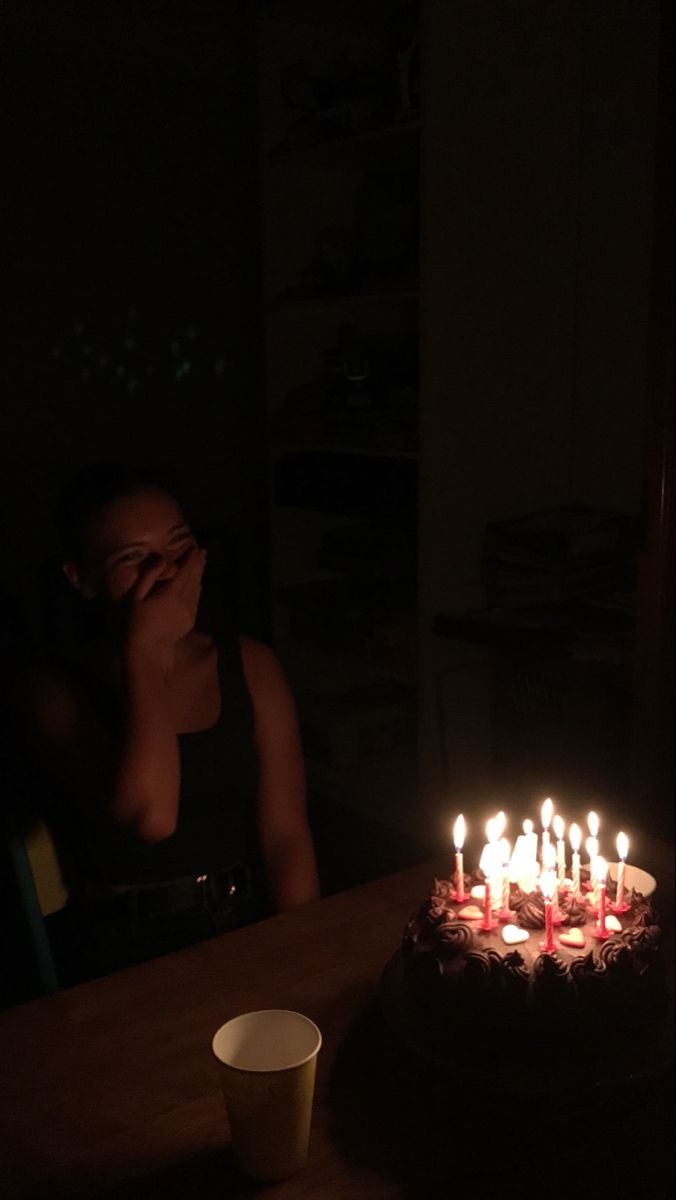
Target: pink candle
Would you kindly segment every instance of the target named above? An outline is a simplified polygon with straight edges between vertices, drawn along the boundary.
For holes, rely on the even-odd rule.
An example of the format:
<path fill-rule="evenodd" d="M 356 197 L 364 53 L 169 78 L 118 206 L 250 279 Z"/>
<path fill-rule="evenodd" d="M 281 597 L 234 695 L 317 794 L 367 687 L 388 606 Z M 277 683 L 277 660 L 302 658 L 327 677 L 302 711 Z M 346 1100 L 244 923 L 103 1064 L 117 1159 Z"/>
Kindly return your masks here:
<path fill-rule="evenodd" d="M 553 909 L 551 900 L 545 900 L 545 942 L 542 950 L 548 953 L 554 952 L 555 946 L 553 935 Z"/>
<path fill-rule="evenodd" d="M 549 869 L 545 869 L 542 874 L 541 881 L 541 890 L 544 898 L 545 914 L 545 942 L 541 944 L 541 948 L 544 953 L 554 953 L 556 948 L 553 935 L 554 923 L 554 918 L 552 902 L 552 898 L 555 887 L 555 876 L 553 871 Z"/>

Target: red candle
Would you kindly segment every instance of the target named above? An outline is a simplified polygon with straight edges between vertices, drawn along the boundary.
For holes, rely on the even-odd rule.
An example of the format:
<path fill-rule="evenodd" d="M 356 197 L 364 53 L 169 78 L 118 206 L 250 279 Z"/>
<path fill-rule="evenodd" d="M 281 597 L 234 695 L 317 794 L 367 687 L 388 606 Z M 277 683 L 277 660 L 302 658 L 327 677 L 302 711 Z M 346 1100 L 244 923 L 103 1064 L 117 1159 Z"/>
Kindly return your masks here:
<path fill-rule="evenodd" d="M 555 886 L 555 874 L 551 869 L 547 869 L 542 872 L 540 887 L 544 898 L 545 914 L 545 942 L 541 944 L 541 948 L 544 953 L 554 953 L 556 948 L 553 935 L 554 925 L 552 902 L 552 898 Z"/>
<path fill-rule="evenodd" d="M 554 952 L 555 948 L 553 933 L 553 908 L 551 900 L 545 900 L 545 942 L 542 948 L 547 953 Z"/>

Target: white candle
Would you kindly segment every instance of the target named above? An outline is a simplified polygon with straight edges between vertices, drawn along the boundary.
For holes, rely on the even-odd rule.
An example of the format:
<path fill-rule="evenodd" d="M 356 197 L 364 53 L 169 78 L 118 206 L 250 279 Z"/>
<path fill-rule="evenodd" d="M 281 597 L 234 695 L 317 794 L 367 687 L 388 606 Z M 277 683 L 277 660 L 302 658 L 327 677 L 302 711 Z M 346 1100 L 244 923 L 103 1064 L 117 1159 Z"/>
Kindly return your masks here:
<path fill-rule="evenodd" d="M 573 823 L 570 828 L 569 835 L 572 851 L 572 886 L 573 894 L 577 899 L 581 895 L 580 872 L 580 857 L 579 850 L 581 842 L 581 831 L 578 825 Z"/>
<path fill-rule="evenodd" d="M 494 909 L 500 910 L 504 883 L 505 868 L 503 846 L 504 839 L 502 835 L 506 826 L 506 814 L 501 810 L 495 815 L 493 828 L 495 840 L 494 867 L 491 881 L 492 891 L 492 904 Z"/>
<path fill-rule="evenodd" d="M 626 858 L 628 851 L 628 837 L 622 832 L 618 833 L 616 843 L 619 861 L 616 898 L 614 907 L 616 911 L 627 911 L 629 906 L 624 903 L 624 895 Z"/>
<path fill-rule="evenodd" d="M 605 939 L 608 935 L 608 931 L 606 925 L 606 896 L 607 862 L 601 857 L 597 855 L 596 864 L 596 870 L 598 881 L 599 896 L 598 909 L 598 923 L 594 931 L 596 936 L 601 939 Z"/>
<path fill-rule="evenodd" d="M 509 874 L 510 850 L 510 845 L 507 839 L 502 837 L 499 843 L 501 854 L 502 863 L 501 880 L 502 884 L 501 891 L 501 910 L 503 916 L 509 915 L 510 885 Z"/>
<path fill-rule="evenodd" d="M 525 887 L 522 883 L 523 890 L 527 892 L 532 892 L 535 888 L 537 872 L 537 836 L 534 831 L 533 822 L 526 819 L 523 823 L 524 836 L 526 853 L 525 852 L 526 872 L 524 880 Z"/>
<path fill-rule="evenodd" d="M 590 863 L 598 854 L 598 842 L 599 818 L 595 812 L 590 811 L 587 819 L 590 838 L 587 839 L 586 847 L 590 855 Z"/>
<path fill-rule="evenodd" d="M 598 904 L 598 885 L 597 864 L 598 854 L 594 854 L 594 845 L 596 845 L 596 838 L 587 838 L 587 853 L 590 858 L 590 900 L 592 908 L 596 908 Z"/>
<path fill-rule="evenodd" d="M 558 902 L 557 890 L 555 883 L 550 887 L 550 881 L 556 881 L 555 864 L 556 859 L 554 848 L 551 844 L 547 844 L 544 849 L 544 856 L 540 881 L 540 887 L 543 895 L 546 895 L 546 888 L 550 888 L 550 893 L 549 898 L 552 904 L 552 918 L 555 923 L 560 924 L 561 918 Z"/>
<path fill-rule="evenodd" d="M 461 813 L 456 820 L 454 825 L 453 834 L 455 849 L 455 880 L 456 900 L 463 900 L 467 898 L 464 889 L 464 878 L 463 851 L 464 842 L 466 831 L 464 817 Z"/>
<path fill-rule="evenodd" d="M 556 854 L 557 882 L 557 886 L 560 891 L 564 890 L 565 882 L 565 852 L 564 831 L 564 823 L 562 818 L 557 814 L 553 820 L 553 824 L 555 835 L 557 839 Z"/>
<path fill-rule="evenodd" d="M 551 798 L 546 798 L 542 806 L 541 813 L 541 823 L 543 828 L 542 837 L 542 860 L 544 864 L 545 847 L 549 844 L 550 840 L 549 827 L 551 823 L 553 811 L 553 803 Z"/>

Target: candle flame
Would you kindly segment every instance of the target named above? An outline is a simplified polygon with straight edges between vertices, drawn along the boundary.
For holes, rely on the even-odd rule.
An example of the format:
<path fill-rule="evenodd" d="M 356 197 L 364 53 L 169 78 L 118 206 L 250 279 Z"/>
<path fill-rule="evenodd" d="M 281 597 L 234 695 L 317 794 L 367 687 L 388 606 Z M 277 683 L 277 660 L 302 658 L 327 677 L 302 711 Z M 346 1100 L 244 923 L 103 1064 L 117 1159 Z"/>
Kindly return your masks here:
<path fill-rule="evenodd" d="M 542 806 L 541 815 L 541 822 L 544 829 L 549 829 L 553 812 L 553 802 L 550 798 L 546 798 Z"/>
<path fill-rule="evenodd" d="M 620 832 L 617 836 L 617 843 L 616 841 L 618 855 L 621 860 L 625 860 L 628 852 L 628 839 L 626 833 Z"/>
<path fill-rule="evenodd" d="M 524 834 L 529 835 L 533 832 L 533 822 L 528 819 L 523 822 L 523 828 Z"/>
<path fill-rule="evenodd" d="M 504 837 L 500 838 L 499 844 L 502 856 L 502 866 L 508 866 L 509 864 L 511 852 L 511 847 L 509 841 Z"/>
<path fill-rule="evenodd" d="M 504 831 L 506 824 L 506 814 L 501 810 L 494 819 L 495 823 L 494 827 L 496 839 L 500 839 Z"/>
<path fill-rule="evenodd" d="M 569 833 L 569 838 L 573 851 L 578 852 L 581 844 L 581 831 L 579 826 L 575 823 L 573 823 L 570 828 Z"/>
<path fill-rule="evenodd" d="M 556 838 L 561 841 L 564 837 L 564 828 L 565 830 L 564 822 L 561 816 L 557 814 L 553 819 L 553 826 Z"/>
<path fill-rule="evenodd" d="M 607 862 L 603 857 L 597 855 L 595 869 L 596 876 L 600 883 L 605 883 L 608 869 Z"/>
<path fill-rule="evenodd" d="M 590 835 L 594 838 L 598 837 L 599 823 L 598 815 L 594 811 L 590 811 L 588 815 L 587 821 Z"/>
<path fill-rule="evenodd" d="M 598 846 L 595 838 L 591 837 L 586 840 L 585 846 L 590 859 L 591 864 L 597 856 L 597 852 Z"/>
<path fill-rule="evenodd" d="M 555 879 L 554 873 L 550 870 L 547 870 L 542 872 L 540 879 L 540 886 L 542 894 L 546 900 L 551 900 L 553 895 Z"/>
<path fill-rule="evenodd" d="M 464 816 L 460 814 L 454 823 L 453 832 L 453 836 L 455 848 L 459 851 L 463 848 L 466 831 Z"/>
<path fill-rule="evenodd" d="M 494 817 L 488 820 L 486 827 L 486 835 L 489 843 L 494 843 L 496 840 L 496 823 Z"/>

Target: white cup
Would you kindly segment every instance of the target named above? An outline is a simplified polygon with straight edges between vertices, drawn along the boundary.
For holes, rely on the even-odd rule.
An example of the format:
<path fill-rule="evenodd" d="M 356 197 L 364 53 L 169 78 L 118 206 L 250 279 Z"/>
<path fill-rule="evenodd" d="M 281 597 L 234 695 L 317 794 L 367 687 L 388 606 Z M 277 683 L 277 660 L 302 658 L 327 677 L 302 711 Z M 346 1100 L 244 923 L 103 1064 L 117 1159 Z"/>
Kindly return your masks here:
<path fill-rule="evenodd" d="M 219 1065 L 220 1077 L 230 1124 L 233 1152 L 236 1164 L 243 1173 L 256 1180 L 271 1181 L 286 1179 L 301 1169 L 307 1160 L 317 1055 L 323 1041 L 319 1028 L 308 1018 L 294 1011 L 274 1009 L 243 1014 L 227 1022 L 213 1035 L 212 1048 Z"/>

